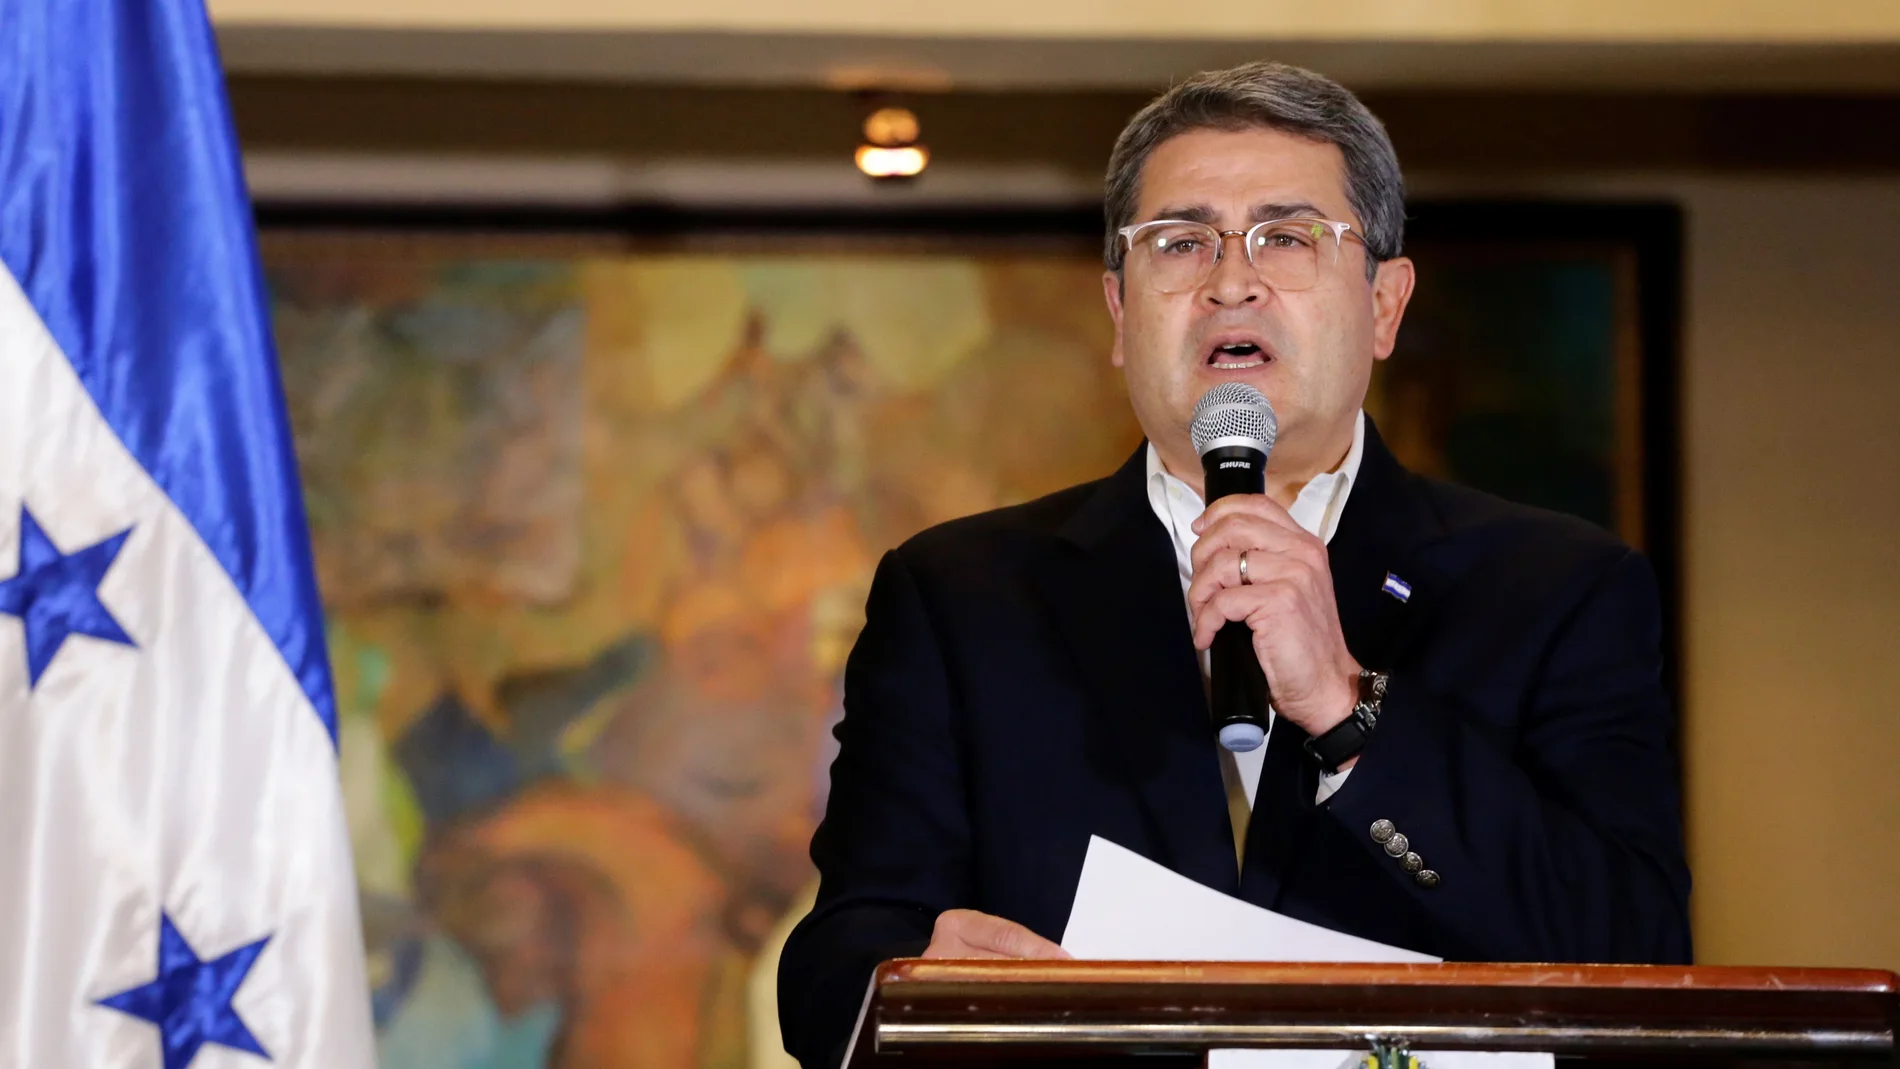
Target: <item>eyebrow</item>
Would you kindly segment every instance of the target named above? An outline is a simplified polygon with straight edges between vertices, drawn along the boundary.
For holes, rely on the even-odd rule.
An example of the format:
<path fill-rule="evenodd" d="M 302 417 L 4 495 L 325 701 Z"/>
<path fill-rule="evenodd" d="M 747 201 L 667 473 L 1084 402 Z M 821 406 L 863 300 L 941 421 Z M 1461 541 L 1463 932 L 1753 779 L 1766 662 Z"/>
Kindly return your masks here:
<path fill-rule="evenodd" d="M 1257 204 L 1249 213 L 1250 221 L 1257 222 L 1276 219 L 1313 217 L 1323 217 L 1324 213 L 1312 203 L 1302 202 Z M 1206 205 L 1197 204 L 1164 207 L 1147 221 L 1170 219 L 1197 222 L 1212 226 L 1218 226 L 1218 212 Z"/>
<path fill-rule="evenodd" d="M 1293 203 L 1269 203 L 1255 206 L 1250 214 L 1250 219 L 1256 222 L 1277 219 L 1315 217 L 1321 217 L 1325 214 L 1320 209 L 1308 202 L 1297 202 Z"/>
<path fill-rule="evenodd" d="M 1149 221 L 1169 219 L 1204 223 L 1211 226 L 1217 223 L 1219 214 L 1210 207 L 1205 205 L 1167 206 L 1151 217 Z"/>

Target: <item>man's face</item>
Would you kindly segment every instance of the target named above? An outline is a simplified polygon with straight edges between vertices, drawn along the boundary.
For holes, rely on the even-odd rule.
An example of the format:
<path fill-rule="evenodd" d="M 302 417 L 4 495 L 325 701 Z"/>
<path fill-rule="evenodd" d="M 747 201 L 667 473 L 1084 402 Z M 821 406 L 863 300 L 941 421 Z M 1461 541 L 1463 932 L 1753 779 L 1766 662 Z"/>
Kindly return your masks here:
<path fill-rule="evenodd" d="M 1328 237 L 1316 284 L 1299 292 L 1276 292 L 1253 271 L 1239 238 L 1226 238 L 1222 258 L 1200 289 L 1165 295 L 1149 285 L 1131 257 L 1121 277 L 1109 272 L 1104 279 L 1107 302 L 1117 330 L 1112 362 L 1123 369 L 1137 418 L 1169 468 L 1182 476 L 1199 471 L 1187 430 L 1195 404 L 1208 389 L 1223 381 L 1242 381 L 1259 389 L 1273 405 L 1281 429 L 1270 467 L 1291 477 L 1309 477 L 1338 463 L 1350 443 L 1354 417 L 1364 400 L 1373 363 L 1390 355 L 1413 278 L 1409 260 L 1389 260 L 1369 282 L 1366 247 L 1348 237 L 1332 258 Z M 1195 130 L 1158 145 L 1145 164 L 1133 224 L 1168 218 L 1198 219 L 1220 230 L 1243 230 L 1264 219 L 1313 216 L 1363 226 L 1348 206 L 1343 159 L 1337 147 L 1266 128 Z"/>

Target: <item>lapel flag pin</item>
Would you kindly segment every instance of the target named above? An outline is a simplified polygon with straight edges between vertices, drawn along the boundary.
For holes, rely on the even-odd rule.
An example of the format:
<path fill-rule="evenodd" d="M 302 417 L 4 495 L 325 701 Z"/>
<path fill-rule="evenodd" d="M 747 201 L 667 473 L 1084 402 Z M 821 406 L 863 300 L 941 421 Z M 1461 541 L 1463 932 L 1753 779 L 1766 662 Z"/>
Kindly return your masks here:
<path fill-rule="evenodd" d="M 1408 602 L 1412 592 L 1412 585 L 1388 571 L 1382 585 L 1382 591 L 1392 596 L 1401 602 Z"/>

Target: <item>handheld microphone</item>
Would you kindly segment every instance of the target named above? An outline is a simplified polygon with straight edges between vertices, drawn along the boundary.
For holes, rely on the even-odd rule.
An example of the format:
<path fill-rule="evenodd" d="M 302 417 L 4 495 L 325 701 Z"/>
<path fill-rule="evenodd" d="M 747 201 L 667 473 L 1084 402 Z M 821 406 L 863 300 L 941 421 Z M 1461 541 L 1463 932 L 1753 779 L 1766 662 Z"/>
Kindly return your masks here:
<path fill-rule="evenodd" d="M 1205 501 L 1209 504 L 1230 494 L 1264 494 L 1267 459 L 1277 436 L 1277 420 L 1268 399 L 1251 385 L 1226 381 L 1209 390 L 1197 404 L 1189 430 L 1204 470 Z M 1228 621 L 1217 633 L 1210 650 L 1210 713 L 1222 746 L 1232 752 L 1250 752 L 1265 740 L 1271 697 L 1264 674 L 1253 649 L 1251 629 L 1244 622 Z"/>

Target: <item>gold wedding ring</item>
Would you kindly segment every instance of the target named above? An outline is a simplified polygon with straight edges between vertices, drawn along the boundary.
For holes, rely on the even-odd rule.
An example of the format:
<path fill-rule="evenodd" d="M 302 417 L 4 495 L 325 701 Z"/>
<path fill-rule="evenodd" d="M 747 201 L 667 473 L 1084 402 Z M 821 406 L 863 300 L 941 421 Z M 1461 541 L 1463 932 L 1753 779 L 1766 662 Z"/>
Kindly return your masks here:
<path fill-rule="evenodd" d="M 1248 562 L 1247 551 L 1243 550 L 1239 556 L 1238 566 L 1241 585 L 1251 585 L 1251 581 L 1249 575 L 1249 566 Z"/>

